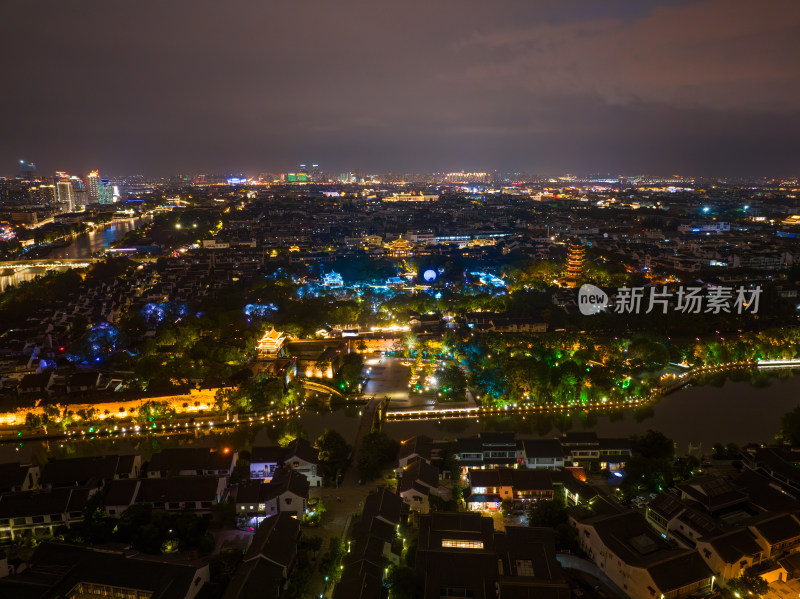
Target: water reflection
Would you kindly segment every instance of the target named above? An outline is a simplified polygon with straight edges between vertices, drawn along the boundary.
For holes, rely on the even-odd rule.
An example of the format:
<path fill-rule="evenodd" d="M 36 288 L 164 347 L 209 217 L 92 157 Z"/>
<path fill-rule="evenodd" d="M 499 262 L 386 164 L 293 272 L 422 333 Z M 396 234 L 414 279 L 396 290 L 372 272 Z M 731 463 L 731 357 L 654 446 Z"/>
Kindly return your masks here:
<path fill-rule="evenodd" d="M 136 219 L 114 220 L 108 228 L 81 234 L 69 245 L 62 248 L 55 248 L 46 256 L 51 259 L 70 258 L 81 258 L 90 257 L 94 254 L 109 247 L 111 243 L 120 239 L 127 233 L 136 229 L 143 223 L 141 218 Z"/>
<path fill-rule="evenodd" d="M 709 452 L 715 442 L 743 444 L 750 442 L 772 442 L 780 426 L 780 417 L 800 404 L 800 380 L 790 369 L 767 373 L 739 373 L 732 377 L 715 377 L 703 386 L 696 385 L 667 396 L 655 404 L 631 410 L 550 415 L 500 416 L 481 419 L 460 420 L 457 426 L 448 421 L 420 422 L 389 422 L 384 425 L 384 430 L 396 438 L 406 438 L 418 433 L 441 438 L 467 434 L 476 434 L 481 431 L 512 431 L 522 434 L 544 437 L 554 437 L 566 431 L 595 430 L 600 436 L 623 437 L 643 433 L 650 429 L 660 430 L 675 440 L 679 454 L 687 452 L 690 444 Z"/>
<path fill-rule="evenodd" d="M 779 428 L 780 417 L 800 404 L 800 378 L 787 370 L 767 373 L 747 373 L 746 382 L 741 375 L 714 380 L 714 384 L 694 386 L 667 396 L 656 404 L 631 410 L 505 416 L 501 415 L 478 419 L 448 419 L 436 421 L 385 422 L 383 430 L 396 439 L 405 439 L 420 433 L 438 439 L 453 439 L 486 431 L 510 431 L 527 436 L 551 438 L 568 431 L 595 431 L 601 436 L 626 437 L 653 429 L 659 430 L 676 440 L 678 454 L 686 453 L 691 445 L 708 453 L 715 442 L 743 444 L 750 442 L 771 442 Z M 254 445 L 272 445 L 298 434 L 314 441 L 327 428 L 335 429 L 349 440 L 354 439 L 360 423 L 360 406 L 309 409 L 282 422 L 244 424 L 229 430 L 200 430 L 163 436 L 128 438 L 96 438 L 92 440 L 13 443 L 0 445 L 0 461 L 15 461 L 33 458 L 40 462 L 55 458 L 112 453 L 139 452 L 147 459 L 154 453 L 165 448 L 189 445 L 222 448 L 250 449 Z M 768 385 L 768 390 L 752 385 L 753 380 L 759 385 Z"/>
<path fill-rule="evenodd" d="M 130 219 L 113 221 L 107 228 L 78 235 L 67 247 L 53 248 L 44 259 L 85 258 L 91 257 L 96 253 L 109 247 L 111 243 L 123 238 L 129 232 L 134 230 L 143 224 L 143 218 Z M 13 273 L 0 275 L 0 294 L 9 287 L 31 280 L 47 272 L 46 268 L 28 268 Z"/>
<path fill-rule="evenodd" d="M 47 272 L 47 269 L 43 268 L 27 268 L 15 271 L 13 274 L 4 275 L 0 275 L 0 294 L 8 288 L 33 279 Z"/>

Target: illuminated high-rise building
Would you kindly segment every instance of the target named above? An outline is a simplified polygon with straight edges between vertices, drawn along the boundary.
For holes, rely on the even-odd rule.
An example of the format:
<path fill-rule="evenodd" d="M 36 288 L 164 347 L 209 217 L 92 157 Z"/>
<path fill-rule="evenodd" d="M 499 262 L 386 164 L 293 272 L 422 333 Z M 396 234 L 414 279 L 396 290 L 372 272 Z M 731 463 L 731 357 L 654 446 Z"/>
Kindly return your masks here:
<path fill-rule="evenodd" d="M 90 172 L 87 178 L 87 187 L 89 202 L 92 203 L 100 203 L 100 189 L 101 183 L 99 171 L 95 170 Z"/>
<path fill-rule="evenodd" d="M 19 178 L 26 181 L 32 181 L 36 180 L 36 165 L 32 162 L 24 160 L 19 160 Z"/>
<path fill-rule="evenodd" d="M 70 179 L 73 189 L 74 198 L 73 211 L 80 209 L 82 210 L 85 205 L 89 203 L 88 198 L 87 190 L 83 180 L 73 175 Z"/>
<path fill-rule="evenodd" d="M 56 186 L 51 184 L 42 183 L 40 184 L 29 187 L 28 192 L 32 203 L 52 207 L 56 204 L 57 197 Z"/>
<path fill-rule="evenodd" d="M 567 273 L 564 286 L 573 288 L 577 286 L 578 282 L 581 278 L 585 253 L 585 249 L 583 245 L 580 241 L 576 240 L 570 242 L 568 247 L 567 268 Z"/>
<path fill-rule="evenodd" d="M 110 180 L 105 178 L 100 180 L 99 193 L 99 202 L 102 204 L 111 204 L 115 202 L 114 187 L 110 184 Z"/>
<path fill-rule="evenodd" d="M 60 209 L 63 212 L 72 212 L 75 210 L 76 200 L 75 190 L 71 181 L 69 178 L 64 178 L 63 173 L 56 184 L 57 192 L 57 196 Z"/>

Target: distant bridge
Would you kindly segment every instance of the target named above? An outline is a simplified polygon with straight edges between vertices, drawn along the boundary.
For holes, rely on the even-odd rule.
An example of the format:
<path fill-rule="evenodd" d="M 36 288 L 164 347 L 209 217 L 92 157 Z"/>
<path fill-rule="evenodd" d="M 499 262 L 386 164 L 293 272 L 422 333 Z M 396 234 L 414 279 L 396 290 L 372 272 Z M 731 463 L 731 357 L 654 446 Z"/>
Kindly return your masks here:
<path fill-rule="evenodd" d="M 56 268 L 60 267 L 77 268 L 87 267 L 94 263 L 103 260 L 96 258 L 79 258 L 75 259 L 66 258 L 62 259 L 42 259 L 22 260 L 0 261 L 0 269 L 5 268 L 13 268 L 17 269 L 32 268 Z"/>
<path fill-rule="evenodd" d="M 785 358 L 781 359 L 763 359 L 757 361 L 757 367 L 760 369 L 770 369 L 793 368 L 800 368 L 800 359 L 794 358 Z"/>
<path fill-rule="evenodd" d="M 304 387 L 318 392 L 325 393 L 329 393 L 334 394 L 342 398 L 345 396 L 340 392 L 330 387 L 316 382 L 303 379 L 298 379 Z"/>

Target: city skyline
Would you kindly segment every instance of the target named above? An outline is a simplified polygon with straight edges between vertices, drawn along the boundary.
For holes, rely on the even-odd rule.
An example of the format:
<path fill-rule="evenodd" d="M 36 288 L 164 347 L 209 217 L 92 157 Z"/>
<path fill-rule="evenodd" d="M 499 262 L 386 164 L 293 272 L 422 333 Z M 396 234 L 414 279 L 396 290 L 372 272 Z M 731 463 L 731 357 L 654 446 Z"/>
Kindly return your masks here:
<path fill-rule="evenodd" d="M 8 78 L 26 82 L 0 100 L 4 113 L 14 115 L 0 144 L 0 164 L 34 156 L 41 171 L 80 171 L 82 164 L 96 164 L 105 172 L 138 172 L 153 176 L 176 172 L 261 172 L 266 164 L 283 172 L 311 156 L 333 171 L 386 172 L 505 170 L 539 173 L 592 172 L 661 172 L 791 176 L 798 162 L 794 141 L 800 129 L 799 87 L 795 64 L 800 8 L 784 0 L 761 2 L 707 0 L 672 2 L 621 0 L 600 6 L 586 1 L 558 7 L 547 3 L 509 2 L 500 9 L 478 2 L 411 4 L 389 8 L 367 3 L 282 5 L 242 2 L 236 10 L 220 11 L 212 3 L 137 3 L 135 7 L 86 1 L 78 8 L 51 2 L 12 3 L 0 8 L 5 56 L 20 56 L 7 67 Z M 33 28 L 12 26 L 22 22 L 37 23 Z"/>
<path fill-rule="evenodd" d="M 188 185 L 204 177 L 218 178 L 235 177 L 234 184 L 263 183 L 277 183 L 285 177 L 302 173 L 309 177 L 303 181 L 295 179 L 284 181 L 295 183 L 343 183 L 342 176 L 376 177 L 391 176 L 390 183 L 398 183 L 404 177 L 409 177 L 405 183 L 420 183 L 422 178 L 442 179 L 440 183 L 465 183 L 472 182 L 488 184 L 513 181 L 514 177 L 524 180 L 537 180 L 542 183 L 549 182 L 563 184 L 573 181 L 581 183 L 615 183 L 626 184 L 644 181 L 651 182 L 706 181 L 717 180 L 732 183 L 751 181 L 776 181 L 790 183 L 799 178 L 792 173 L 760 175 L 744 171 L 729 175 L 710 172 L 676 172 L 660 171 L 638 172 L 591 172 L 572 169 L 556 172 L 539 172 L 508 169 L 481 170 L 471 171 L 464 169 L 443 170 L 427 169 L 412 171 L 390 169 L 372 171 L 346 168 L 329 171 L 314 163 L 314 176 L 305 169 L 306 164 L 295 164 L 283 169 L 266 167 L 249 170 L 232 168 L 228 169 L 190 170 L 168 173 L 116 172 L 106 176 L 106 170 L 91 166 L 69 171 L 58 169 L 54 171 L 44 171 L 38 168 L 37 162 L 21 158 L 15 166 L 21 167 L 15 174 L 13 166 L 0 171 L 0 180 L 58 181 L 59 176 L 74 172 L 73 177 L 90 181 L 101 169 L 105 177 L 117 180 L 139 178 L 156 183 L 183 178 Z M 459 180 L 448 180 L 457 176 Z"/>

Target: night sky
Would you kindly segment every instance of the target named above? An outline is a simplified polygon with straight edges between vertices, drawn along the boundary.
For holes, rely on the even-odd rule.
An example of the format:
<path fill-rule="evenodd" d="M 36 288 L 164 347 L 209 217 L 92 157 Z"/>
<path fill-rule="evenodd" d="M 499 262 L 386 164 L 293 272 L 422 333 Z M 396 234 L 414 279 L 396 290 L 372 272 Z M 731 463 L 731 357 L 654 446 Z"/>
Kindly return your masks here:
<path fill-rule="evenodd" d="M 45 175 L 59 169 L 81 174 L 98 167 L 104 175 L 243 172 L 253 174 L 294 169 L 299 162 L 317 162 L 330 174 L 351 171 L 518 170 L 539 174 L 610 173 L 797 175 L 800 165 L 800 0 L 366 0 L 0 0 L 0 116 L 0 174 L 14 175 L 19 158 L 35 161 Z"/>

